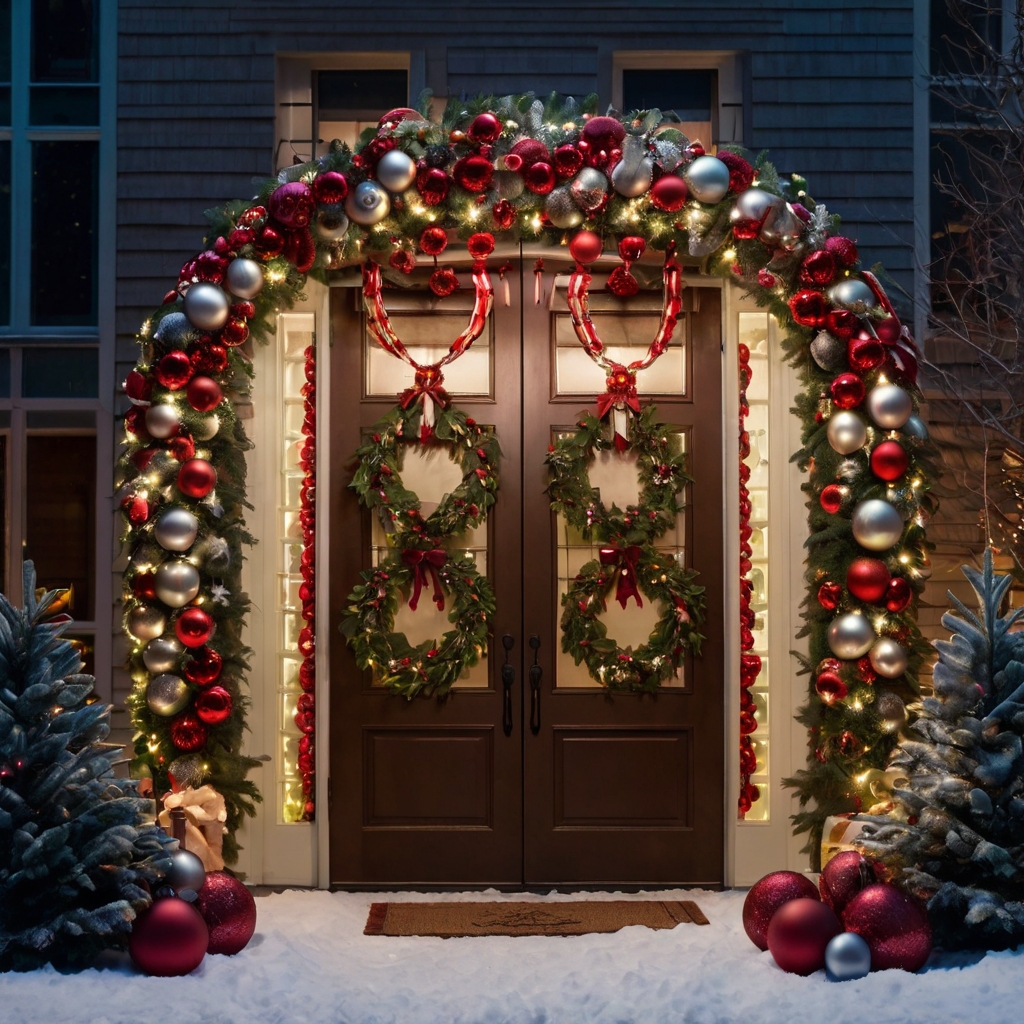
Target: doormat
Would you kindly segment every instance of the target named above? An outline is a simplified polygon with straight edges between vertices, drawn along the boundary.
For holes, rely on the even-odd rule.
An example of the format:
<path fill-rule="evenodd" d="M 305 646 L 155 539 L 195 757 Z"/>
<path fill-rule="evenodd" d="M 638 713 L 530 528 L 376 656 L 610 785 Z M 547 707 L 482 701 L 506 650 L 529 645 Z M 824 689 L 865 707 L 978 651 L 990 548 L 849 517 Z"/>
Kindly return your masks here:
<path fill-rule="evenodd" d="M 575 935 L 615 932 L 626 926 L 640 925 L 653 929 L 670 929 L 681 923 L 708 924 L 708 920 L 694 901 L 584 901 L 553 903 L 523 902 L 388 902 L 371 904 L 364 935 L 457 937 L 496 935 L 522 936 L 529 935 Z"/>

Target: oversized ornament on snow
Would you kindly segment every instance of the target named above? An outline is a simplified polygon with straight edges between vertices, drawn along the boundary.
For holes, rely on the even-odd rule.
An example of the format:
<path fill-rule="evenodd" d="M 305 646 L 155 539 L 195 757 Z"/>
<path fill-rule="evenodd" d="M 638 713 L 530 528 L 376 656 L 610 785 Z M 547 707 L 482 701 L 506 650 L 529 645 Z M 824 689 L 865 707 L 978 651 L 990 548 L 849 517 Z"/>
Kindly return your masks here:
<path fill-rule="evenodd" d="M 174 898 L 159 899 L 134 921 L 128 950 L 136 967 L 150 976 L 171 977 L 189 974 L 201 963 L 207 950 L 209 938 L 207 925 L 198 910 L 185 900 Z"/>
<path fill-rule="evenodd" d="M 685 171 L 685 178 L 690 194 L 701 203 L 716 204 L 724 198 L 729 188 L 729 170 L 725 163 L 713 156 L 700 156 L 691 162 Z"/>
<path fill-rule="evenodd" d="M 175 624 L 175 632 L 181 643 L 190 648 L 199 647 L 207 643 L 214 633 L 214 623 L 212 617 L 200 607 L 187 607 L 179 615 Z"/>
<path fill-rule="evenodd" d="M 854 660 L 861 657 L 870 650 L 876 638 L 872 624 L 865 616 L 855 613 L 847 613 L 837 617 L 830 625 L 827 633 L 829 648 L 836 657 L 845 660 Z"/>
<path fill-rule="evenodd" d="M 177 485 L 182 494 L 195 499 L 203 498 L 213 490 L 217 481 L 217 472 L 211 463 L 203 459 L 194 458 L 187 461 L 182 464 L 177 477 Z"/>
<path fill-rule="evenodd" d="M 774 914 L 768 929 L 768 948 L 779 967 L 789 973 L 808 975 L 823 968 L 825 964 L 825 951 L 830 941 L 843 930 L 840 921 L 832 909 L 816 898 L 800 898 L 786 903 Z"/>
<path fill-rule="evenodd" d="M 857 851 L 849 850 L 838 853 L 825 864 L 819 877 L 819 889 L 822 900 L 836 913 L 840 915 L 853 897 L 867 886 L 880 880 L 881 868 L 877 861 L 870 860 Z"/>
<path fill-rule="evenodd" d="M 872 667 L 878 675 L 891 679 L 899 678 L 906 672 L 908 665 L 908 652 L 898 642 L 889 637 L 881 637 L 872 647 L 870 651 L 870 661 Z"/>
<path fill-rule="evenodd" d="M 932 951 L 932 935 L 927 915 L 921 904 L 892 885 L 878 884 L 869 886 L 851 899 L 843 914 L 843 920 L 846 930 L 860 935 L 870 947 L 872 970 L 901 969 L 914 973 L 924 966 Z"/>
<path fill-rule="evenodd" d="M 903 520 L 900 514 L 891 504 L 881 499 L 869 499 L 858 504 L 854 509 L 851 519 L 853 537 L 862 547 L 874 551 L 886 551 L 898 542 L 903 532 Z"/>
<path fill-rule="evenodd" d="M 171 405 L 162 403 L 151 405 L 145 412 L 145 423 L 146 429 L 152 437 L 159 439 L 167 439 L 177 434 L 180 428 L 180 417 L 176 408 Z"/>
<path fill-rule="evenodd" d="M 866 401 L 867 411 L 877 425 L 887 429 L 899 429 L 907 423 L 913 411 L 913 402 L 908 392 L 894 384 L 885 384 L 874 387 L 868 394 Z"/>
<path fill-rule="evenodd" d="M 172 608 L 182 608 L 196 597 L 200 588 L 200 575 L 195 566 L 185 560 L 169 560 L 158 567 L 155 574 L 155 594 L 162 602 Z"/>
<path fill-rule="evenodd" d="M 226 272 L 226 283 L 229 291 L 239 298 L 247 300 L 253 299 L 262 289 L 264 283 L 263 270 L 256 261 L 241 257 L 231 261 Z"/>
<path fill-rule="evenodd" d="M 545 201 L 545 211 L 551 224 L 555 227 L 561 229 L 568 229 L 579 226 L 583 220 L 583 214 L 574 200 L 570 191 L 567 187 L 561 187 L 553 190 L 547 197 Z"/>
<path fill-rule="evenodd" d="M 584 167 L 573 180 L 570 186 L 572 197 L 581 210 L 588 212 L 598 209 L 605 200 L 608 189 L 608 180 L 603 173 L 592 167 Z"/>
<path fill-rule="evenodd" d="M 653 161 L 642 141 L 634 136 L 626 136 L 621 144 L 622 156 L 611 173 L 611 184 L 617 193 L 627 198 L 636 198 L 645 193 L 651 186 L 653 175 Z"/>
<path fill-rule="evenodd" d="M 186 396 L 190 406 L 197 412 L 209 412 L 216 408 L 223 399 L 223 393 L 218 383 L 209 376 L 200 375 L 192 378 L 188 383 Z"/>
<path fill-rule="evenodd" d="M 190 691 L 187 683 L 179 677 L 171 674 L 162 674 L 150 680 L 146 689 L 146 703 L 150 710 L 155 714 L 162 717 L 172 717 L 185 709 L 190 701 Z"/>
<path fill-rule="evenodd" d="M 172 508 L 164 512 L 157 521 L 154 530 L 154 536 L 158 544 L 166 550 L 181 552 L 188 550 L 195 541 L 199 526 L 198 519 L 188 510 L 180 508 Z"/>
<path fill-rule="evenodd" d="M 257 913 L 255 901 L 247 887 L 236 878 L 222 871 L 207 873 L 205 883 L 199 891 L 197 906 L 209 929 L 209 954 L 235 955 L 246 946 L 255 932 Z"/>
<path fill-rule="evenodd" d="M 371 226 L 385 219 L 389 215 L 391 204 L 390 199 L 386 191 L 373 181 L 364 181 L 358 185 L 354 191 L 350 192 L 345 202 L 345 212 L 352 221 L 363 226 Z"/>
<path fill-rule="evenodd" d="M 227 321 L 230 309 L 230 304 L 227 296 L 221 288 L 213 284 L 200 282 L 191 285 L 184 296 L 183 311 L 190 323 L 201 331 L 216 331 L 221 329 Z"/>
<path fill-rule="evenodd" d="M 851 594 L 859 600 L 871 603 L 881 603 L 885 597 L 890 583 L 891 575 L 885 563 L 879 559 L 869 558 L 857 558 L 850 565 L 847 572 L 846 585 Z"/>
<path fill-rule="evenodd" d="M 767 932 L 771 919 L 779 908 L 789 901 L 800 898 L 818 899 L 816 885 L 806 876 L 795 871 L 783 870 L 770 873 L 762 878 L 751 887 L 744 901 L 742 916 L 744 930 L 752 942 L 761 950 L 768 949 Z"/>
<path fill-rule="evenodd" d="M 378 162 L 376 168 L 376 176 L 381 185 L 391 192 L 403 192 L 412 185 L 416 177 L 417 170 L 414 161 L 405 153 L 397 149 L 393 149 L 384 154 Z"/>
<path fill-rule="evenodd" d="M 132 609 L 128 614 L 127 627 L 132 636 L 141 641 L 153 640 L 163 635 L 166 626 L 166 617 L 162 611 L 153 607 L 140 605 Z"/>
<path fill-rule="evenodd" d="M 858 979 L 866 976 L 871 970 L 871 956 L 870 947 L 860 935 L 850 932 L 843 932 L 830 940 L 825 951 L 825 964 L 827 976 L 830 981 L 839 982 Z"/>
<path fill-rule="evenodd" d="M 863 313 L 877 305 L 877 298 L 868 284 L 861 279 L 852 277 L 843 280 L 832 286 L 828 293 L 830 300 L 835 304 L 857 313 Z"/>
<path fill-rule="evenodd" d="M 845 410 L 836 413 L 829 419 L 827 430 L 827 436 L 830 446 L 837 452 L 841 454 L 850 454 L 862 448 L 867 443 L 867 431 L 863 420 L 857 413 Z"/>
<path fill-rule="evenodd" d="M 206 872 L 202 861 L 196 854 L 184 849 L 178 849 L 171 853 L 171 867 L 163 883 L 171 887 L 176 894 L 199 893 L 206 881 Z"/>
<path fill-rule="evenodd" d="M 183 651 L 183 646 L 174 639 L 167 637 L 159 637 L 149 642 L 143 652 L 143 661 L 147 670 L 155 674 L 170 673 L 176 668 Z"/>

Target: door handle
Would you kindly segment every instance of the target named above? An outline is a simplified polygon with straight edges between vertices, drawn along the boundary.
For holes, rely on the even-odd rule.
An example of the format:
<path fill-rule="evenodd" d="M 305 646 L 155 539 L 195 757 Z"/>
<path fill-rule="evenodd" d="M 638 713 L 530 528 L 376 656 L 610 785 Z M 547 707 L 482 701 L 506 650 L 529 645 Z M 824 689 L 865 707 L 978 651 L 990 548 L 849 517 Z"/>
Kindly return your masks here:
<path fill-rule="evenodd" d="M 501 676 L 503 688 L 503 713 L 502 717 L 503 731 L 506 736 L 510 736 L 513 730 L 512 703 L 511 691 L 515 680 L 515 667 L 509 660 L 510 652 L 514 646 L 515 640 L 511 634 L 505 633 L 502 638 L 502 645 L 505 651 L 505 662 L 501 667 Z"/>
<path fill-rule="evenodd" d="M 534 650 L 534 661 L 529 670 L 529 678 L 531 691 L 530 728 L 533 735 L 537 735 L 540 730 L 541 721 L 540 716 L 540 684 L 542 676 L 542 668 L 539 664 L 539 650 L 541 643 L 539 636 L 535 634 L 530 636 L 529 645 Z"/>

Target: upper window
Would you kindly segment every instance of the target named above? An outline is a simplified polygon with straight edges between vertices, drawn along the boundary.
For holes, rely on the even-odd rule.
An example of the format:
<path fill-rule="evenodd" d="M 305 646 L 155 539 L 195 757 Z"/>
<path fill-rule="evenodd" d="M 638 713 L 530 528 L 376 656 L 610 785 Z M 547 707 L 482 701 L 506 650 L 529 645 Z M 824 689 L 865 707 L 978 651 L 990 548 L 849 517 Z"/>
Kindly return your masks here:
<path fill-rule="evenodd" d="M 976 69 L 977 58 L 969 45 L 965 44 L 965 30 L 971 30 L 998 52 L 1002 47 L 1002 34 L 1003 12 L 998 1 L 987 5 L 971 4 L 946 0 L 930 0 L 930 74 L 939 77 L 961 74 L 969 74 Z"/>
<path fill-rule="evenodd" d="M 332 140 L 338 139 L 353 147 L 364 127 L 376 125 L 383 114 L 392 109 L 408 105 L 408 71 L 403 68 L 323 70 L 316 72 L 315 91 L 317 154 L 324 153 Z"/>
<path fill-rule="evenodd" d="M 711 145 L 716 139 L 713 112 L 717 105 L 718 69 L 658 69 L 624 69 L 622 73 L 622 112 L 657 108 L 666 113 L 674 112 L 681 122 L 680 129 L 689 139 Z"/>
<path fill-rule="evenodd" d="M 29 123 L 34 126 L 92 126 L 99 124 L 98 4 L 91 0 L 32 0 L 31 56 Z"/>
<path fill-rule="evenodd" d="M 0 126 L 8 126 L 11 122 L 10 116 L 11 44 L 12 40 L 11 27 L 11 0 L 0 0 Z"/>

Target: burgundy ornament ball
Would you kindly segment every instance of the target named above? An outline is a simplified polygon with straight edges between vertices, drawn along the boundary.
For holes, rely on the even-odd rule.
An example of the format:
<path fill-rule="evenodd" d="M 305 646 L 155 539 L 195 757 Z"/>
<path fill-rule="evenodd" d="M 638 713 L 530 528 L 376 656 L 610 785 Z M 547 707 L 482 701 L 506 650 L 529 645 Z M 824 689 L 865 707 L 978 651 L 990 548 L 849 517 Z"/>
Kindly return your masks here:
<path fill-rule="evenodd" d="M 809 254 L 803 261 L 800 271 L 800 280 L 804 283 L 810 285 L 824 286 L 832 283 L 836 274 L 836 261 L 832 254 L 824 250 L 819 250 Z"/>
<path fill-rule="evenodd" d="M 744 930 L 752 942 L 762 951 L 768 948 L 767 934 L 770 922 L 777 911 L 787 902 L 802 898 L 819 900 L 818 892 L 813 882 L 804 875 L 794 871 L 782 870 L 768 874 L 755 883 L 748 892 L 743 905 L 742 918 Z"/>
<path fill-rule="evenodd" d="M 891 573 L 885 563 L 879 559 L 863 557 L 855 559 L 850 565 L 847 572 L 847 589 L 859 600 L 871 603 L 880 603 L 885 597 L 891 577 Z"/>
<path fill-rule="evenodd" d="M 222 669 L 222 657 L 218 652 L 206 646 L 201 646 L 193 650 L 190 660 L 184 665 L 183 674 L 188 681 L 199 686 L 207 686 L 219 679 Z"/>
<path fill-rule="evenodd" d="M 767 934 L 768 947 L 778 966 L 787 972 L 805 976 L 823 968 L 825 963 L 825 950 L 830 940 L 843 931 L 843 927 L 833 910 L 815 898 L 798 898 L 785 903 L 772 917 Z"/>
<path fill-rule="evenodd" d="M 843 913 L 843 920 L 846 930 L 859 934 L 867 942 L 871 952 L 872 971 L 897 968 L 912 972 L 919 970 L 927 961 L 932 949 L 932 934 L 926 911 L 920 903 L 894 886 L 886 884 L 872 884 L 851 898 Z"/>
<path fill-rule="evenodd" d="M 219 725 L 230 717 L 233 705 L 231 694 L 223 686 L 213 685 L 203 690 L 196 698 L 194 703 L 195 711 L 200 721 L 207 725 Z"/>
<path fill-rule="evenodd" d="M 853 373 L 843 373 L 836 377 L 830 384 L 830 394 L 835 405 L 840 409 L 849 410 L 855 408 L 863 402 L 866 393 L 864 384 L 860 377 Z"/>
<path fill-rule="evenodd" d="M 849 339 L 847 351 L 848 360 L 852 369 L 861 374 L 867 373 L 881 365 L 885 358 L 885 346 L 876 338 L 863 332 Z"/>
<path fill-rule="evenodd" d="M 625 137 L 626 132 L 624 127 L 618 119 L 608 116 L 595 116 L 588 119 L 584 125 L 581 134 L 590 146 L 610 150 L 622 142 Z"/>
<path fill-rule="evenodd" d="M 443 169 L 431 167 L 426 167 L 418 172 L 416 179 L 416 187 L 425 205 L 430 206 L 437 206 L 446 199 L 450 186 L 450 180 Z"/>
<path fill-rule="evenodd" d="M 836 484 L 828 484 L 823 488 L 819 498 L 819 502 L 823 510 L 830 514 L 836 514 L 841 510 L 844 499 L 844 495 L 841 487 Z"/>
<path fill-rule="evenodd" d="M 858 893 L 868 886 L 879 881 L 881 876 L 881 867 L 876 861 L 866 858 L 859 851 L 849 850 L 836 854 L 824 867 L 819 877 L 819 889 L 822 901 L 830 907 L 837 914 L 841 915 L 848 904 Z"/>
<path fill-rule="evenodd" d="M 506 156 L 506 165 L 510 170 L 523 169 L 537 162 L 543 162 L 550 163 L 551 157 L 548 149 L 540 140 L 527 138 L 516 142 L 511 148 L 509 155 L 518 159 L 510 161 Z"/>
<path fill-rule="evenodd" d="M 639 236 L 625 236 L 618 242 L 618 252 L 621 259 L 627 262 L 633 262 L 641 258 L 646 249 L 646 243 L 645 239 Z"/>
<path fill-rule="evenodd" d="M 209 376 L 200 375 L 192 378 L 187 387 L 186 395 L 190 406 L 198 412 L 210 412 L 219 406 L 223 399 L 223 393 L 218 383 Z"/>
<path fill-rule="evenodd" d="M 206 727 L 196 716 L 192 711 L 185 711 L 171 721 L 170 732 L 172 742 L 176 748 L 184 752 L 195 752 L 205 747 L 208 735 Z"/>
<path fill-rule="evenodd" d="M 179 615 L 175 624 L 175 631 L 179 641 L 187 647 L 194 648 L 204 645 L 212 637 L 214 630 L 214 623 L 212 617 L 205 611 L 199 607 L 191 606 L 184 609 Z"/>
<path fill-rule="evenodd" d="M 179 390 L 187 384 L 192 377 L 193 369 L 189 356 L 182 350 L 174 350 L 165 354 L 158 363 L 153 372 L 156 379 L 162 386 L 172 391 Z"/>
<path fill-rule="evenodd" d="M 820 328 L 825 324 L 825 320 L 828 310 L 828 306 L 824 296 L 820 292 L 811 290 L 803 290 L 798 292 L 790 298 L 789 305 L 794 321 L 801 326 Z"/>
<path fill-rule="evenodd" d="M 245 885 L 236 878 L 222 871 L 207 872 L 206 880 L 198 896 L 197 906 L 209 930 L 209 940 L 208 953 L 213 954 L 234 955 L 246 946 L 255 932 L 257 916 L 255 900 Z"/>
<path fill-rule="evenodd" d="M 317 175 L 312 184 L 312 192 L 316 203 L 323 205 L 336 205 L 344 201 L 348 194 L 348 184 L 344 174 L 337 171 L 327 171 Z"/>
<path fill-rule="evenodd" d="M 684 206 L 688 197 L 688 188 L 686 182 L 680 177 L 669 174 L 658 179 L 653 185 L 650 192 L 652 205 L 657 209 L 668 212 L 676 212 Z"/>
<path fill-rule="evenodd" d="M 182 899 L 173 897 L 159 899 L 135 920 L 129 942 L 129 952 L 137 968 L 150 976 L 173 977 L 189 974 L 201 963 L 207 951 L 209 939 L 208 927 L 199 911 Z"/>
<path fill-rule="evenodd" d="M 575 177 L 583 165 L 583 156 L 573 145 L 563 145 L 555 149 L 553 153 L 553 165 L 558 177 L 564 180 Z"/>
<path fill-rule="evenodd" d="M 887 440 L 878 444 L 871 452 L 870 461 L 872 471 L 879 479 L 890 482 L 900 479 L 906 471 L 909 465 L 909 458 L 904 448 L 896 440 Z"/>
<path fill-rule="evenodd" d="M 294 229 L 308 226 L 315 211 L 315 202 L 309 186 L 299 180 L 279 185 L 270 196 L 267 204 L 270 215 L 281 224 L 288 228 Z"/>
<path fill-rule="evenodd" d="M 590 231 L 580 231 L 575 234 L 570 241 L 568 246 L 570 254 L 578 263 L 584 264 L 593 262 L 600 256 L 603 250 L 603 242 L 599 235 Z"/>
<path fill-rule="evenodd" d="M 839 675 L 835 672 L 825 671 L 818 674 L 815 683 L 815 689 L 820 699 L 826 704 L 830 705 L 842 700 L 848 695 L 848 688 Z"/>
<path fill-rule="evenodd" d="M 825 250 L 834 256 L 837 262 L 843 267 L 850 268 L 856 264 L 859 258 L 856 244 L 848 238 L 838 236 L 827 239 L 825 245 Z"/>
<path fill-rule="evenodd" d="M 491 143 L 498 139 L 502 130 L 502 124 L 498 117 L 490 112 L 483 112 L 475 117 L 468 127 L 467 134 L 470 140 L 479 144 Z"/>
<path fill-rule="evenodd" d="M 177 479 L 177 485 L 182 494 L 194 499 L 200 499 L 208 495 L 215 488 L 217 481 L 217 472 L 211 463 L 203 459 L 194 458 L 183 463 L 179 471 Z"/>
<path fill-rule="evenodd" d="M 885 602 L 887 610 L 893 613 L 899 613 L 905 610 L 910 603 L 913 595 L 909 582 L 905 578 L 895 577 L 888 582 L 885 595 Z"/>
<path fill-rule="evenodd" d="M 545 161 L 538 161 L 523 168 L 522 174 L 524 183 L 529 190 L 540 195 L 547 195 L 553 190 L 557 182 L 557 178 L 554 169 L 551 164 Z"/>
<path fill-rule="evenodd" d="M 456 183 L 465 190 L 472 193 L 480 193 L 486 191 L 493 177 L 493 166 L 489 160 L 477 154 L 473 154 L 462 158 L 456 162 L 452 169 L 452 174 Z"/>

